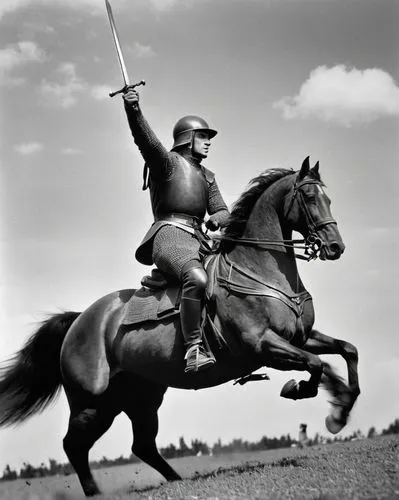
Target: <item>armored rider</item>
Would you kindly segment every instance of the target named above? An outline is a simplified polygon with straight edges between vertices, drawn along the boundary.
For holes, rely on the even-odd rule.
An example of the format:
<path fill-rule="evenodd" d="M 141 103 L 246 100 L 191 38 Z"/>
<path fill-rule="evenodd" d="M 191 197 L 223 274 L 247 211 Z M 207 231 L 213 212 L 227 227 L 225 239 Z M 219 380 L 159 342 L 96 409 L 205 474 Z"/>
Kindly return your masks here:
<path fill-rule="evenodd" d="M 207 276 L 200 259 L 200 243 L 196 235 L 196 230 L 200 229 L 205 215 L 210 215 L 205 227 L 213 231 L 225 226 L 228 220 L 229 212 L 220 192 L 213 173 L 200 163 L 207 157 L 211 139 L 218 133 L 209 127 L 205 120 L 197 116 L 186 116 L 178 120 L 173 130 L 174 142 L 171 151 L 167 150 L 158 139 L 143 115 L 139 103 L 139 95 L 136 89 L 130 89 L 123 96 L 128 122 L 135 142 L 145 161 L 145 172 L 148 172 L 148 179 L 154 222 L 136 252 L 136 259 L 141 263 L 148 265 L 154 264 L 163 272 L 179 280 L 182 284 L 181 305 L 181 324 L 186 350 L 185 358 L 186 362 L 185 372 L 193 372 L 206 369 L 212 366 L 215 361 L 204 348 L 202 340 L 201 321 L 202 307 L 207 281 Z"/>

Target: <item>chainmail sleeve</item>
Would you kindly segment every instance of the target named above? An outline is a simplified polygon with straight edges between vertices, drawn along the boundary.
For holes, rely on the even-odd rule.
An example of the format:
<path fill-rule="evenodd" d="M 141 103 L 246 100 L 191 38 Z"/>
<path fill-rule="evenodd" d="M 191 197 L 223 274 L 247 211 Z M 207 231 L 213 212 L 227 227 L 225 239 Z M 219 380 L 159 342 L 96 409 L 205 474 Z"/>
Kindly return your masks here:
<path fill-rule="evenodd" d="M 130 129 L 135 142 L 149 169 L 152 177 L 161 180 L 168 178 L 172 174 L 173 168 L 169 161 L 169 154 L 167 150 L 160 141 L 148 123 L 141 111 L 139 106 L 136 110 L 125 105 L 125 109 L 127 116 Z"/>
<path fill-rule="evenodd" d="M 226 204 L 221 194 L 217 184 L 216 180 L 212 180 L 214 181 L 209 185 L 209 191 L 208 206 L 207 210 L 210 216 L 210 219 L 218 223 L 220 227 L 225 227 L 228 222 L 230 214 Z"/>

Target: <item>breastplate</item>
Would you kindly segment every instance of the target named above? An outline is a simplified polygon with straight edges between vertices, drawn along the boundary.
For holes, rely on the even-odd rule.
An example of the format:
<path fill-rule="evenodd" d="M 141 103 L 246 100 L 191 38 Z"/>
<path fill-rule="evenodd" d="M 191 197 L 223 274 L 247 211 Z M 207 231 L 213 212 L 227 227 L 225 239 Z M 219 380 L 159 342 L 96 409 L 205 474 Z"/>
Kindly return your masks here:
<path fill-rule="evenodd" d="M 204 174 L 201 168 L 192 165 L 181 157 L 181 161 L 177 162 L 173 175 L 167 181 L 158 182 L 151 180 L 150 185 L 151 200 L 154 216 L 158 218 L 171 213 L 184 213 L 202 219 L 206 212 L 208 200 L 208 185 Z"/>

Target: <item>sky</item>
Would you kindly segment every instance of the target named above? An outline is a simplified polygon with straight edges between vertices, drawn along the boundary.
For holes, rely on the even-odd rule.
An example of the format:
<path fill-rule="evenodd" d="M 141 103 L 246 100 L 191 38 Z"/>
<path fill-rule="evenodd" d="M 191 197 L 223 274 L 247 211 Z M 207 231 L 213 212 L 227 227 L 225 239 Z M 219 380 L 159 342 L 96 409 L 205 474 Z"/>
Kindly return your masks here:
<path fill-rule="evenodd" d="M 399 2 L 388 0 L 111 0 L 131 82 L 145 80 L 147 86 L 139 88 L 143 112 L 166 148 L 172 145 L 172 127 L 182 115 L 197 114 L 218 130 L 205 165 L 214 171 L 222 194 L 229 205 L 236 201 L 251 179 L 269 167 L 299 168 L 306 155 L 317 161 L 347 250 L 337 262 L 299 262 L 300 276 L 314 299 L 317 330 L 356 344 L 359 351 L 360 396 L 343 435 L 375 426 L 379 431 L 399 416 L 399 344 L 397 340 L 398 266 L 397 262 L 399 178 L 398 120 L 399 116 Z M 131 138 L 120 96 L 110 99 L 108 93 L 123 86 L 103 0 L 2 0 L 0 8 L 0 328 L 0 362 L 15 354 L 46 315 L 66 310 L 82 311 L 103 295 L 118 289 L 135 288 L 149 269 L 134 261 L 135 250 L 152 221 L 148 191 L 141 191 L 143 162 Z M 328 396 L 322 389 L 316 399 L 293 402 L 278 397 L 281 387 L 287 380 L 304 376 L 297 372 L 280 372 L 265 368 L 271 380 L 234 387 L 232 383 L 201 391 L 168 390 L 160 412 L 159 446 L 199 438 L 211 443 L 239 438 L 256 441 L 263 436 L 298 435 L 299 423 L 307 422 L 309 435 L 328 434 L 323 422 L 329 411 Z M 64 392 L 55 405 L 16 428 L 0 429 L 0 473 L 7 464 L 18 469 L 24 461 L 37 465 L 52 458 L 65 463 L 62 441 L 67 429 L 68 409 Z M 128 456 L 131 444 L 130 421 L 122 415 L 92 450 L 91 458 Z M 345 376 L 345 363 L 338 357 L 325 357 Z"/>

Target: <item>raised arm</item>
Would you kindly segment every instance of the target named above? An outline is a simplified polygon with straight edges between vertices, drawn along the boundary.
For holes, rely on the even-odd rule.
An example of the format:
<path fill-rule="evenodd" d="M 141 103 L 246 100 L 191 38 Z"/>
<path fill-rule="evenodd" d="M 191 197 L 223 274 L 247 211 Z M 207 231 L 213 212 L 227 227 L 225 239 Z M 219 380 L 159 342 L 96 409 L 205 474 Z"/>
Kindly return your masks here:
<path fill-rule="evenodd" d="M 123 95 L 125 109 L 130 129 L 135 142 L 139 149 L 150 171 L 152 176 L 159 178 L 166 178 L 169 174 L 168 151 L 159 140 L 142 113 L 139 103 L 139 94 L 134 88 Z"/>

